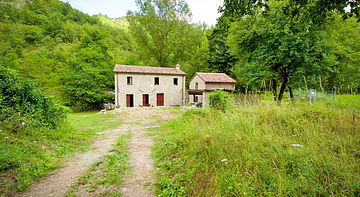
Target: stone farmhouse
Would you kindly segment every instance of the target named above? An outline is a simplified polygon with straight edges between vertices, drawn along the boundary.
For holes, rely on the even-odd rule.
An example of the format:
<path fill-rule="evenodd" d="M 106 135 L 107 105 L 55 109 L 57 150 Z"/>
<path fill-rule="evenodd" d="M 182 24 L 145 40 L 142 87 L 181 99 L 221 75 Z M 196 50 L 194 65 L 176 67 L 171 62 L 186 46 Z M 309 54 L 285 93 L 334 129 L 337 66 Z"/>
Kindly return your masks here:
<path fill-rule="evenodd" d="M 203 106 L 206 106 L 208 101 L 206 94 L 216 89 L 221 89 L 227 91 L 234 91 L 235 89 L 235 85 L 237 82 L 233 79 L 224 73 L 205 73 L 198 72 L 197 71 L 190 81 L 188 92 L 189 96 L 189 102 L 203 102 Z"/>
<path fill-rule="evenodd" d="M 122 107 L 146 107 L 169 106 L 179 106 L 185 104 L 185 79 L 186 73 L 181 70 L 179 64 L 175 68 L 155 67 L 122 65 L 115 65 L 114 69 L 115 77 L 115 104 L 117 108 Z"/>

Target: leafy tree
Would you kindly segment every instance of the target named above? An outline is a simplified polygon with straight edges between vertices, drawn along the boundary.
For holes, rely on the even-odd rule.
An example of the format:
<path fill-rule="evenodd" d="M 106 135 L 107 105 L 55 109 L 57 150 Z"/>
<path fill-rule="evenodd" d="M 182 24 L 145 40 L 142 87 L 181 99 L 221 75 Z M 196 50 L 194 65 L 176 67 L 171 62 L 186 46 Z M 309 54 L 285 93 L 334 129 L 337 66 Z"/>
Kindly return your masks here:
<path fill-rule="evenodd" d="M 245 0 L 224 0 L 223 6 L 219 7 L 218 12 L 223 14 L 218 19 L 216 26 L 212 28 L 211 34 L 208 35 L 209 45 L 209 51 L 210 55 L 209 66 L 211 70 L 219 72 L 224 72 L 230 75 L 235 64 L 238 60 L 237 57 L 229 52 L 229 47 L 226 43 L 228 38 L 230 25 L 233 22 L 239 20 L 242 16 L 246 14 L 248 15 L 252 13 L 253 8 L 264 5 L 263 1 L 251 0 L 243 1 Z"/>
<path fill-rule="evenodd" d="M 192 51 L 190 55 L 189 53 L 189 59 L 181 61 L 179 61 L 182 70 L 187 73 L 186 78 L 188 82 L 193 76 L 196 72 L 209 72 L 210 70 L 209 65 L 208 63 L 210 58 L 209 53 L 209 43 L 207 39 L 204 39 L 201 43 L 201 45 L 193 49 L 193 53 Z"/>
<path fill-rule="evenodd" d="M 324 44 L 328 52 L 326 58 L 330 69 L 321 71 L 322 73 L 319 78 L 322 80 L 322 88 L 329 89 L 335 88 L 339 91 L 345 91 L 348 93 L 354 92 L 360 88 L 360 69 L 359 65 L 360 59 L 360 25 L 356 20 L 355 16 L 344 20 L 342 15 L 334 13 L 329 19 L 329 22 L 326 23 L 321 34 L 324 39 Z"/>
<path fill-rule="evenodd" d="M 178 63 L 181 61 L 189 60 L 190 56 L 197 47 L 200 46 L 204 38 L 204 34 L 202 30 L 188 23 L 191 16 L 191 13 L 187 4 L 184 0 L 177 1 L 173 0 L 137 0 L 136 2 L 139 9 L 138 13 L 129 11 L 127 19 L 130 25 L 129 29 L 136 43 L 136 52 L 140 58 L 142 60 L 147 64 L 160 66 L 164 67 Z"/>
<path fill-rule="evenodd" d="M 247 78 L 252 78 L 251 81 L 259 82 L 265 79 L 271 80 L 274 96 L 274 100 L 281 102 L 285 89 L 289 88 L 290 95 L 292 96 L 291 83 L 288 83 L 301 76 L 309 76 L 319 74 L 326 70 L 330 70 L 333 65 L 333 60 L 328 58 L 326 43 L 321 33 L 323 26 L 334 11 L 343 9 L 346 4 L 342 1 L 337 2 L 333 2 L 328 5 L 323 5 L 324 1 L 298 1 L 286 0 L 276 1 L 272 0 L 265 3 L 258 4 L 255 2 L 249 11 L 250 15 L 245 15 L 236 22 L 233 23 L 231 28 L 228 43 L 231 49 L 231 53 L 239 59 L 238 66 L 243 68 L 239 71 L 251 71 Z M 280 90 L 278 94 L 277 90 L 278 83 L 280 83 Z M 253 75 L 255 70 L 256 75 Z"/>
<path fill-rule="evenodd" d="M 228 74 L 230 74 L 233 67 L 237 60 L 234 56 L 229 53 L 229 46 L 225 44 L 229 33 L 229 29 L 232 19 L 231 17 L 227 17 L 224 15 L 218 19 L 218 22 L 215 27 L 211 28 L 211 32 L 207 37 L 209 41 L 209 52 L 210 56 L 209 63 L 209 68 L 213 71 L 220 72 L 224 72 Z"/>
<path fill-rule="evenodd" d="M 70 68 L 62 73 L 61 79 L 62 86 L 61 88 L 64 93 L 63 97 L 65 98 L 67 105 L 72 106 L 74 110 L 79 111 L 101 109 L 103 104 L 113 100 L 111 92 L 114 86 L 112 69 L 113 69 L 114 64 L 110 55 L 109 50 L 112 40 L 107 35 L 108 32 L 91 26 L 87 26 L 85 35 L 81 40 L 76 49 L 77 52 L 69 62 Z"/>

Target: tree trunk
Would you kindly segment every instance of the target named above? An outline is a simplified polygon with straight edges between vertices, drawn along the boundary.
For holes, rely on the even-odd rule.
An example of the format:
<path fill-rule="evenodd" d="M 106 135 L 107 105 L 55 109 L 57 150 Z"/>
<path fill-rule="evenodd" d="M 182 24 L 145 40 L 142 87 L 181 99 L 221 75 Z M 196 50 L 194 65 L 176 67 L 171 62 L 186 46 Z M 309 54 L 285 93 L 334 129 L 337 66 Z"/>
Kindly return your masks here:
<path fill-rule="evenodd" d="M 294 100 L 293 92 L 290 86 L 288 85 L 289 94 L 290 94 L 291 101 L 295 101 Z"/>
<path fill-rule="evenodd" d="M 280 103 L 281 103 L 282 97 L 283 99 L 283 94 L 286 88 L 287 84 L 288 77 L 286 73 L 284 76 L 284 78 L 283 83 L 282 83 L 279 94 L 277 102 Z"/>
<path fill-rule="evenodd" d="M 277 101 L 277 85 L 276 80 L 272 80 L 272 84 L 273 92 L 274 101 Z"/>

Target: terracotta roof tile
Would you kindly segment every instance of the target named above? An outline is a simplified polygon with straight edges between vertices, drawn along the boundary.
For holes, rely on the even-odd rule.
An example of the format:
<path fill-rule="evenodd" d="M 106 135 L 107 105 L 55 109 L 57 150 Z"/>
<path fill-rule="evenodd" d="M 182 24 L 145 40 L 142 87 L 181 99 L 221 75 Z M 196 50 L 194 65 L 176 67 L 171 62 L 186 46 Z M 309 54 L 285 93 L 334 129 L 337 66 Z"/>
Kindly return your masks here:
<path fill-rule="evenodd" d="M 135 73 L 154 74 L 159 74 L 178 75 L 186 75 L 186 73 L 185 72 L 181 70 L 176 68 L 160 67 L 139 66 L 126 65 L 115 65 L 114 70 L 115 73 Z"/>
<path fill-rule="evenodd" d="M 196 74 L 202 79 L 206 82 L 209 83 L 237 83 L 236 81 L 224 73 L 203 73 L 197 72 Z"/>

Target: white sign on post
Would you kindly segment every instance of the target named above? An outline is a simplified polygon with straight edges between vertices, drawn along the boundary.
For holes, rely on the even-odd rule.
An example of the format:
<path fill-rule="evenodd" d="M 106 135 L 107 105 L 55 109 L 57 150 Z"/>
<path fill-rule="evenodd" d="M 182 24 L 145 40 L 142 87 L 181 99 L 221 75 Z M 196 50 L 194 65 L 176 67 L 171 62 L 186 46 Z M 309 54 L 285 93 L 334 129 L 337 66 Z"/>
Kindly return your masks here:
<path fill-rule="evenodd" d="M 313 99 L 314 102 L 316 102 L 316 89 L 310 89 L 310 103 Z"/>

